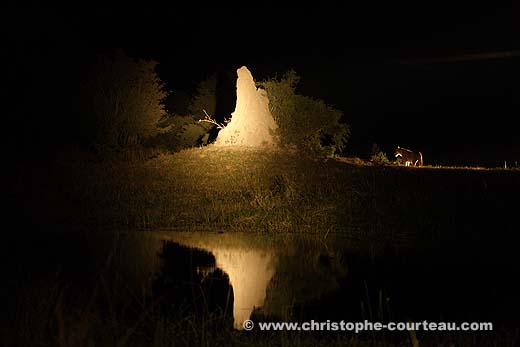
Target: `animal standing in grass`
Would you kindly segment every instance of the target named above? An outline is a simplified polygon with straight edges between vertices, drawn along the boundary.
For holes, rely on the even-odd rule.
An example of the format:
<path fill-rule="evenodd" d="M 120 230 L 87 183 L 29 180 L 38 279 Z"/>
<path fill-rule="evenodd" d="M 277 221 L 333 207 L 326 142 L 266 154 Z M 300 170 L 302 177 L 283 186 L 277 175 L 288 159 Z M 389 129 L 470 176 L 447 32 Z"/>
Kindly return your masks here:
<path fill-rule="evenodd" d="M 404 148 L 398 146 L 394 153 L 396 158 L 401 158 L 402 160 L 405 164 L 405 166 L 423 166 L 423 157 L 421 152 L 415 152 L 411 150 Z"/>

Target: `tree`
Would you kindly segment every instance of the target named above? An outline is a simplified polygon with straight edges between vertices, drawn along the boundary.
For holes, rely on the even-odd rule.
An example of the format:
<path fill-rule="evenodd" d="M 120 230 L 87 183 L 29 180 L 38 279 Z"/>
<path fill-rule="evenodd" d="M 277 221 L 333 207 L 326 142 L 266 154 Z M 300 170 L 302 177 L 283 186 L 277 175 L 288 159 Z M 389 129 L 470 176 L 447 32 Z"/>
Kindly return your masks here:
<path fill-rule="evenodd" d="M 191 98 L 190 94 L 180 90 L 176 90 L 168 94 L 168 95 L 164 101 L 165 109 L 168 114 L 172 114 L 181 116 L 185 116 L 189 114 L 188 108 L 189 108 L 191 102 Z"/>
<path fill-rule="evenodd" d="M 127 147 L 139 144 L 144 140 L 158 133 L 157 123 L 165 114 L 162 101 L 166 96 L 162 83 L 155 71 L 156 62 L 133 59 L 119 51 L 111 56 L 99 56 L 94 64 L 90 68 L 84 80 L 81 93 L 83 118 L 88 123 L 90 131 L 87 135 L 90 142 L 100 145 L 115 148 Z"/>
<path fill-rule="evenodd" d="M 343 150 L 349 136 L 349 125 L 339 122 L 343 115 L 342 112 L 328 105 L 322 100 L 296 94 L 296 87 L 300 79 L 294 70 L 290 70 L 280 79 L 272 78 L 257 84 L 268 92 L 270 110 L 279 127 L 278 134 L 282 145 L 295 146 L 304 151 L 319 155 L 332 155 Z"/>
<path fill-rule="evenodd" d="M 216 109 L 216 91 L 217 81 L 216 76 L 217 75 L 213 74 L 198 84 L 196 91 L 193 95 L 188 109 L 190 115 L 191 115 L 196 119 L 202 119 L 206 116 L 206 112 L 210 117 L 214 117 Z"/>

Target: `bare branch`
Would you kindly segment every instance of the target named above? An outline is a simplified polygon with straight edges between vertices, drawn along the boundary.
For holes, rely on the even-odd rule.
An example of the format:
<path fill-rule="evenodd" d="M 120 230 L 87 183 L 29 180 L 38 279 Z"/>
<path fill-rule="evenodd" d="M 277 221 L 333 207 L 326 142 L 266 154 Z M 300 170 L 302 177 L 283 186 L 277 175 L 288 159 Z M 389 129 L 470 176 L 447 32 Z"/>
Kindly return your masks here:
<path fill-rule="evenodd" d="M 216 122 L 211 116 L 210 117 L 204 108 L 203 111 L 205 114 L 205 118 L 198 121 L 199 122 L 205 122 L 210 123 L 216 125 L 218 129 L 222 129 L 226 126 L 225 124 Z M 225 122 L 226 124 L 230 121 L 226 119 Z"/>

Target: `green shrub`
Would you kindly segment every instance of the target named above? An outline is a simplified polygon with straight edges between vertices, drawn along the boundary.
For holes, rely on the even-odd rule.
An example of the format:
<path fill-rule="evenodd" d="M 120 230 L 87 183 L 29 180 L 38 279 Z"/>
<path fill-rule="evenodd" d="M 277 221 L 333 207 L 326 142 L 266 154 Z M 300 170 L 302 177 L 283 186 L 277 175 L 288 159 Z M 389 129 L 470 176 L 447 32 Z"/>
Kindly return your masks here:
<path fill-rule="evenodd" d="M 296 87 L 300 79 L 294 70 L 290 70 L 280 79 L 272 78 L 257 84 L 268 92 L 270 110 L 279 127 L 278 134 L 281 144 L 285 146 L 294 147 L 306 152 L 321 156 L 331 156 L 343 149 L 349 137 L 349 125 L 339 122 L 343 115 L 342 112 L 328 105 L 322 100 L 296 94 Z"/>
<path fill-rule="evenodd" d="M 150 142 L 150 145 L 163 147 L 171 151 L 177 151 L 188 148 L 205 145 L 208 143 L 209 137 L 209 133 L 214 126 L 214 125 L 204 122 L 198 122 L 195 117 L 189 116 L 170 115 L 170 116 L 162 120 L 160 124 L 161 129 L 159 134 Z"/>
<path fill-rule="evenodd" d="M 373 164 L 380 165 L 388 165 L 391 163 L 387 156 L 377 145 L 378 144 L 374 144 L 372 147 L 372 152 L 370 160 Z"/>

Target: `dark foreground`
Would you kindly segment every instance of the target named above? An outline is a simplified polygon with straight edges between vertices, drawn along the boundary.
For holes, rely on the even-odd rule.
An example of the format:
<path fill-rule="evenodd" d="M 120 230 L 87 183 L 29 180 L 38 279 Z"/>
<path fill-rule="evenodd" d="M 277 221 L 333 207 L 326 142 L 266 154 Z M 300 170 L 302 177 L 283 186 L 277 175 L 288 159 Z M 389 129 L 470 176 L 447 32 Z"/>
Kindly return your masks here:
<path fill-rule="evenodd" d="M 2 296 L 8 299 L 2 327 L 3 346 L 34 345 L 80 346 L 84 345 L 245 346 L 283 345 L 298 346 L 327 345 L 368 346 L 412 346 L 416 338 L 424 346 L 450 345 L 463 346 L 516 346 L 519 336 L 520 286 L 516 280 L 520 274 L 518 253 L 503 253 L 486 245 L 475 245 L 470 250 L 456 240 L 435 251 L 379 247 L 332 235 L 325 238 L 315 235 L 273 235 L 253 233 L 157 232 L 30 233 L 3 248 L 9 262 L 3 264 L 7 285 Z M 345 331 L 261 331 L 259 322 L 319 322 L 443 322 L 492 322 L 493 331 L 417 331 L 413 336 L 407 331 L 355 332 Z M 257 324 L 253 331 L 240 330 L 243 319 L 250 319 Z"/>
<path fill-rule="evenodd" d="M 519 276 L 517 199 L 520 194 L 520 172 L 513 170 L 487 170 L 359 166 L 334 160 L 316 161 L 281 152 L 268 153 L 245 151 L 220 152 L 213 150 L 192 150 L 143 160 L 110 161 L 84 157 L 67 157 L 26 170 L 18 166 L 7 194 L 13 198 L 8 217 L 18 223 L 6 232 L 3 244 L 5 287 L 1 290 L 7 304 L 2 321 L 3 345 L 114 345 L 129 346 L 152 345 L 310 345 L 413 345 L 418 340 L 421 346 L 439 345 L 474 346 L 515 346 L 519 340 L 520 289 L 514 280 Z M 404 321 L 493 322 L 493 331 L 469 332 L 362 332 L 276 332 L 236 330 L 245 316 L 255 321 Z"/>

